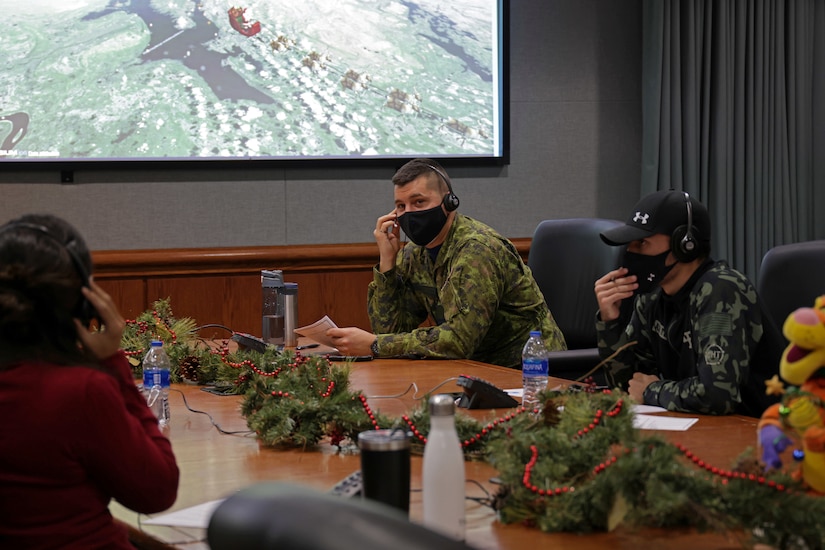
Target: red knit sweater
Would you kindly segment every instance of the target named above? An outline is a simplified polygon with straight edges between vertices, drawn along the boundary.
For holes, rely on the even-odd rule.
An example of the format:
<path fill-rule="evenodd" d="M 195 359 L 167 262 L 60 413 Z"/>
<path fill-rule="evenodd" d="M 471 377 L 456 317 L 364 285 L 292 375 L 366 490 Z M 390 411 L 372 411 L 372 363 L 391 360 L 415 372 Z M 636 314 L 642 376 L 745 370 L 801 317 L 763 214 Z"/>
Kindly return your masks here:
<path fill-rule="evenodd" d="M 169 508 L 176 499 L 179 473 L 169 440 L 159 430 L 157 421 L 135 385 L 125 356 L 119 352 L 104 363 L 114 376 L 88 367 L 27 363 L 0 371 L 0 514 L 0 548 L 75 548 L 79 549 L 114 548 L 133 549 L 124 530 L 113 522 L 108 506 L 112 497 L 128 508 L 141 513 L 155 513 Z"/>

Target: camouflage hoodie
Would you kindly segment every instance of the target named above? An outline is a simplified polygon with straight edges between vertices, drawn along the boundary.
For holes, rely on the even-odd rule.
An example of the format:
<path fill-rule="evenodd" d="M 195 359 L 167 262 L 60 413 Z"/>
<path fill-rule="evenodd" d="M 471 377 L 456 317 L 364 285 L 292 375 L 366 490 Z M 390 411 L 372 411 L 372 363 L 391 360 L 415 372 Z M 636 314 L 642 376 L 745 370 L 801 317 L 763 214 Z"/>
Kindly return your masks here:
<path fill-rule="evenodd" d="M 626 343 L 636 341 L 609 363 L 608 380 L 625 389 L 629 380 L 636 371 L 657 375 L 661 380 L 649 384 L 644 394 L 645 403 L 675 411 L 720 414 L 739 413 L 757 417 L 773 400 L 765 396 L 764 380 L 777 373 L 782 347 L 781 336 L 771 322 L 764 318 L 755 289 L 745 276 L 728 266 L 727 262 L 707 260 L 675 295 L 669 297 L 659 288 L 649 293 L 636 296 L 630 323 L 618 320 L 607 323 L 596 319 L 600 353 L 605 358 Z"/>
<path fill-rule="evenodd" d="M 564 338 L 547 306 L 530 270 L 524 263 L 512 243 L 484 224 L 458 213 L 433 262 L 426 248 L 408 242 L 399 252 L 395 268 L 382 275 L 376 267 L 368 291 L 368 310 L 373 332 L 378 335 L 378 348 L 381 356 L 404 356 L 442 358 L 465 358 L 520 369 L 522 348 L 532 330 L 540 329 L 550 351 L 566 349 Z"/>

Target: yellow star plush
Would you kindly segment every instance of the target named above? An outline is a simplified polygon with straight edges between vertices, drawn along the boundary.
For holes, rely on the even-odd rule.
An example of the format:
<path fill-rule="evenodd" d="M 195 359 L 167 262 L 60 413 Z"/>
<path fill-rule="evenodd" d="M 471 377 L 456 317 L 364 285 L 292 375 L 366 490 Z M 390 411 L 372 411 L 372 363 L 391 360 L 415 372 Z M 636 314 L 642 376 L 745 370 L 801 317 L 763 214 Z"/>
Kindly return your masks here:
<path fill-rule="evenodd" d="M 781 395 L 785 393 L 783 382 L 779 378 L 776 374 L 770 379 L 765 381 L 766 389 L 766 395 Z"/>

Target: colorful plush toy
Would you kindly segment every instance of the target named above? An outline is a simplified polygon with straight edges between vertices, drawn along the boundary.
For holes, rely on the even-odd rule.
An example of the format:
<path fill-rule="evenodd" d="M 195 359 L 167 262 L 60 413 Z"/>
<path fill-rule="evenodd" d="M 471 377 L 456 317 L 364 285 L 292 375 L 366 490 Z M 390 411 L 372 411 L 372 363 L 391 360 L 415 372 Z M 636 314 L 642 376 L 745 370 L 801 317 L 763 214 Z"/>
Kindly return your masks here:
<path fill-rule="evenodd" d="M 767 467 L 779 468 L 783 465 L 779 455 L 793 443 L 802 447 L 793 451 L 794 459 L 801 461 L 798 475 L 809 488 L 820 493 L 825 493 L 825 295 L 816 299 L 814 308 L 800 308 L 789 315 L 783 326 L 783 333 L 790 343 L 783 353 L 780 364 L 780 375 L 788 383 L 794 385 L 786 390 L 782 390 L 782 384 L 776 377 L 767 385 L 782 394 L 781 402 L 768 408 L 763 414 L 758 427 L 759 441 L 762 447 L 762 459 Z"/>

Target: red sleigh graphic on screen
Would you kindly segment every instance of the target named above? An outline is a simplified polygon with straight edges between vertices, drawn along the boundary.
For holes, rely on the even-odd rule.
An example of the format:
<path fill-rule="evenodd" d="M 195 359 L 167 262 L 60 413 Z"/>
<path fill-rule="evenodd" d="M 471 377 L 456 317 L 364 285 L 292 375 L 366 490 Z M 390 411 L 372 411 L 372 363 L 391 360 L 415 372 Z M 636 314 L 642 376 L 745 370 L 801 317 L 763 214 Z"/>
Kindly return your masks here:
<path fill-rule="evenodd" d="M 235 30 L 248 37 L 253 36 L 261 31 L 261 26 L 259 20 L 251 23 L 246 19 L 245 15 L 246 8 L 231 7 L 228 12 L 230 23 Z"/>

